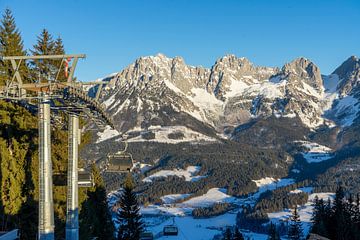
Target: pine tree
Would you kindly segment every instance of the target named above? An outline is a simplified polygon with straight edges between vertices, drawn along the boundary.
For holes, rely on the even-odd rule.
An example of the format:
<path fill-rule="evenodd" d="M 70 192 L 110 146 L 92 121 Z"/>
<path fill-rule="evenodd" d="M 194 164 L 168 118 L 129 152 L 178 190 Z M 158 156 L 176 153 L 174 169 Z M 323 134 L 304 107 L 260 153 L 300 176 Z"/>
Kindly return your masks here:
<path fill-rule="evenodd" d="M 326 228 L 327 228 L 326 225 L 327 220 L 332 216 L 327 216 L 326 207 L 325 203 L 324 203 L 323 199 L 320 199 L 316 196 L 314 201 L 312 217 L 311 219 L 313 224 L 311 231 L 313 233 L 319 234 L 319 235 L 323 236 L 327 236 L 328 234 Z"/>
<path fill-rule="evenodd" d="M 329 218 L 332 216 L 327 216 L 325 203 L 324 202 L 322 198 L 319 202 L 319 211 L 320 217 L 317 230 L 318 230 L 318 233 L 323 236 L 327 236 L 328 234 L 327 229 L 326 231 L 327 225 L 327 218 Z"/>
<path fill-rule="evenodd" d="M 296 205 L 292 215 L 290 220 L 291 220 L 288 233 L 288 239 L 293 240 L 299 240 L 303 239 L 302 227 L 299 214 L 298 213 Z"/>
<path fill-rule="evenodd" d="M 61 82 L 65 82 L 67 79 L 65 75 L 65 66 L 64 62 L 61 61 L 63 60 L 54 60 L 54 68 L 55 68 L 57 72 L 56 73 L 57 80 Z M 65 53 L 63 42 L 60 36 L 55 40 L 54 47 L 53 55 L 64 55 Z"/>
<path fill-rule="evenodd" d="M 125 181 L 121 196 L 118 202 L 119 210 L 117 217 L 117 219 L 120 224 L 118 232 L 118 240 L 136 240 L 140 239 L 140 235 L 143 230 L 143 224 L 141 220 L 140 209 L 138 204 L 136 195 L 133 191 L 134 187 L 134 183 L 130 173 L 128 175 Z"/>
<path fill-rule="evenodd" d="M 2 17 L 0 24 L 0 56 L 17 56 L 26 55 L 26 51 L 24 49 L 23 43 L 20 32 L 17 27 L 14 18 L 10 9 L 6 9 Z M 13 76 L 14 72 L 10 61 L 0 61 L 0 85 L 5 85 L 5 82 Z M 29 71 L 26 65 L 24 63 L 19 66 L 19 72 L 22 78 L 23 82 L 29 82 Z"/>
<path fill-rule="evenodd" d="M 236 226 L 234 232 L 233 236 L 233 240 L 244 240 L 244 238 L 242 234 Z"/>
<path fill-rule="evenodd" d="M 41 82 L 41 79 L 51 80 L 55 79 L 56 75 L 57 69 L 55 65 L 56 60 L 44 59 L 42 60 L 35 60 L 31 62 L 34 72 L 35 76 L 33 76 L 34 78 L 40 80 Z M 37 38 L 37 43 L 34 45 L 32 50 L 30 50 L 33 55 L 47 55 L 54 54 L 55 48 L 55 43 L 52 36 L 48 31 L 47 29 L 43 29 L 41 33 Z"/>
<path fill-rule="evenodd" d="M 335 230 L 335 234 L 334 232 L 331 237 L 341 240 L 351 239 L 350 232 L 351 234 L 351 224 L 350 226 L 351 220 L 350 213 L 348 213 L 347 204 L 346 205 L 345 194 L 343 189 L 340 185 L 336 191 L 333 208 L 333 213 L 334 215 L 332 223 L 333 223 L 331 228 Z"/>
<path fill-rule="evenodd" d="M 112 222 L 110 213 L 107 205 L 106 196 L 106 192 L 102 178 L 99 171 L 95 165 L 92 165 L 92 173 L 94 180 L 95 186 L 88 190 L 88 199 L 83 203 L 79 218 L 80 220 L 80 239 L 90 239 L 96 237 L 100 240 L 110 240 L 114 238 L 114 227 Z"/>
<path fill-rule="evenodd" d="M 270 222 L 268 237 L 268 240 L 280 240 L 280 237 L 275 224 L 272 223 L 274 222 Z"/>
<path fill-rule="evenodd" d="M 228 227 L 225 231 L 223 236 L 223 240 L 232 240 L 233 238 L 233 236 L 230 228 Z"/>

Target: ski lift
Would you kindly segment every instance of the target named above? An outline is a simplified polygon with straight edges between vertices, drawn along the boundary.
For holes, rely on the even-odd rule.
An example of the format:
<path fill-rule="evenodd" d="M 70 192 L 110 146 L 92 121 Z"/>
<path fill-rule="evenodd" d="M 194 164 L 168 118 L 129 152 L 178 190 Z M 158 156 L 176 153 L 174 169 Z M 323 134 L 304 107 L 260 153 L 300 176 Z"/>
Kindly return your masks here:
<path fill-rule="evenodd" d="M 78 186 L 81 187 L 87 188 L 89 187 L 93 187 L 94 185 L 94 183 L 93 178 L 91 173 L 86 171 L 83 169 L 79 169 L 78 172 Z"/>
<path fill-rule="evenodd" d="M 117 173 L 126 172 L 130 172 L 133 167 L 134 163 L 133 158 L 131 154 L 127 152 L 128 144 L 125 140 L 124 142 L 125 144 L 125 148 L 121 151 L 118 152 L 114 154 L 108 154 L 108 157 L 106 167 L 106 172 L 113 172 Z"/>
<path fill-rule="evenodd" d="M 140 240 L 153 240 L 154 238 L 153 233 L 151 232 L 142 232 L 140 235 Z"/>
<path fill-rule="evenodd" d="M 79 168 L 78 171 L 78 187 L 85 187 L 83 188 L 93 187 L 94 185 L 94 183 L 93 178 L 91 173 L 81 168 Z M 59 172 L 53 174 L 53 182 L 55 186 L 66 186 L 67 184 L 67 176 L 66 172 Z"/>
<path fill-rule="evenodd" d="M 166 236 L 177 236 L 178 234 L 178 228 L 175 224 L 175 221 L 173 217 L 173 223 L 169 225 L 165 225 L 163 229 L 163 235 Z"/>

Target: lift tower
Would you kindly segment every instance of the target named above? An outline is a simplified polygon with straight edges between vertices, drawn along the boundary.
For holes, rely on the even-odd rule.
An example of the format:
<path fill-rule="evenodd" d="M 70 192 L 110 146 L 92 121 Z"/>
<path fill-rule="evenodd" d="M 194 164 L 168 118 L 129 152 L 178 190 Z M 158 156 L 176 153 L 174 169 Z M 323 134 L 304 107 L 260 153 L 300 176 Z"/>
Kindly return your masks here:
<path fill-rule="evenodd" d="M 54 240 L 54 228 L 53 195 L 52 186 L 53 188 L 52 177 L 51 145 L 50 110 L 50 102 L 46 95 L 42 93 L 43 97 L 39 102 L 38 113 L 38 118 L 39 124 L 38 128 L 39 134 L 39 224 L 38 235 L 40 240 Z"/>
<path fill-rule="evenodd" d="M 78 146 L 80 142 L 79 135 L 79 116 L 75 113 L 71 113 L 69 116 L 68 141 L 69 139 L 68 146 L 68 161 L 67 184 L 67 202 L 66 235 L 66 240 L 79 240 L 79 223 L 78 218 L 79 214 L 78 203 Z"/>
<path fill-rule="evenodd" d="M 51 127 L 50 125 L 52 121 L 50 109 L 58 111 L 66 111 L 69 115 L 69 154 L 67 188 L 67 203 L 66 236 L 66 240 L 78 240 L 79 236 L 78 205 L 78 145 L 80 140 L 79 133 L 79 113 L 96 123 L 96 125 L 109 125 L 113 128 L 115 128 L 109 116 L 105 113 L 104 106 L 98 102 L 102 86 L 108 82 L 88 82 L 84 83 L 78 82 L 73 77 L 76 65 L 79 58 L 85 58 L 84 54 L 73 55 L 49 55 L 27 56 L 0 56 L 0 61 L 11 61 L 13 77 L 7 80 L 5 86 L 0 86 L 0 99 L 4 99 L 30 107 L 37 108 L 38 112 L 39 126 L 39 217 L 38 240 L 54 240 L 54 219 L 53 196 L 53 179 L 51 155 Z M 32 83 L 23 83 L 19 71 L 19 67 L 22 62 L 28 60 L 41 61 L 45 59 L 54 60 L 60 60 L 59 72 L 57 73 L 55 78 L 44 81 L 39 80 Z M 69 65 L 67 69 L 69 69 L 67 81 L 63 82 L 56 80 L 64 64 Z M 95 98 L 89 97 L 86 91 L 82 90 L 84 85 L 98 85 Z M 53 101 L 57 99 L 58 105 Z M 68 63 L 72 61 L 71 65 Z"/>

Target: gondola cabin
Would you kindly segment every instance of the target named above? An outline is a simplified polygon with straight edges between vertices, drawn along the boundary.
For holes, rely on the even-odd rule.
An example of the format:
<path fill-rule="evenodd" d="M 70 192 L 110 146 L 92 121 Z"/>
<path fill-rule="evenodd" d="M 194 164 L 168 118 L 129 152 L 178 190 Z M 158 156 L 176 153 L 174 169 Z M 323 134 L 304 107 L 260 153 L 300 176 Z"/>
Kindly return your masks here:
<path fill-rule="evenodd" d="M 133 160 L 131 155 L 127 153 L 118 153 L 116 154 L 109 154 L 108 157 L 108 161 L 106 171 L 109 172 L 130 172 L 133 166 Z"/>
<path fill-rule="evenodd" d="M 92 175 L 90 172 L 83 170 L 85 169 L 80 168 L 79 170 L 78 168 L 78 187 L 93 187 L 94 185 L 94 183 Z M 67 173 L 65 172 L 61 172 L 57 173 L 54 173 L 53 176 L 53 184 L 56 186 L 67 186 Z"/>
<path fill-rule="evenodd" d="M 166 236 L 177 236 L 178 234 L 178 227 L 175 225 L 166 225 L 165 227 L 164 225 L 163 231 L 163 235 Z"/>
<path fill-rule="evenodd" d="M 140 240 L 152 240 L 154 239 L 153 234 L 154 233 L 148 232 L 144 232 L 140 234 Z"/>
<path fill-rule="evenodd" d="M 94 182 L 91 173 L 86 171 L 82 169 L 79 169 L 78 174 L 78 186 L 81 187 L 92 187 L 94 186 Z"/>

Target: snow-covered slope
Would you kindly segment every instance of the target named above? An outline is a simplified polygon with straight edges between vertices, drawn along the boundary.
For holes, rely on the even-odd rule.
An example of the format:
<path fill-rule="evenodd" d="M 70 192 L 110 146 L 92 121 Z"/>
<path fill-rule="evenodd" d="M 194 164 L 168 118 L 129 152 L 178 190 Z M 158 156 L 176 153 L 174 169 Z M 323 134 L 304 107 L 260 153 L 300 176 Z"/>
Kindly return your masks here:
<path fill-rule="evenodd" d="M 136 129 L 140 134 L 131 135 L 132 141 L 146 141 L 141 137 L 141 132 L 148 132 L 151 127 L 161 126 L 162 130 L 156 130 L 158 137 L 145 140 L 173 143 L 202 140 L 207 141 L 215 141 L 218 134 L 223 134 L 224 129 L 230 126 L 235 127 L 257 118 L 266 118 L 270 116 L 289 118 L 299 118 L 304 125 L 311 129 L 315 129 L 324 124 L 330 127 L 337 125 L 344 127 L 351 126 L 358 116 L 359 106 L 356 93 L 359 79 L 359 58 L 351 57 L 346 61 L 329 76 L 321 75 L 320 70 L 314 63 L 305 58 L 299 58 L 287 63 L 281 68 L 256 66 L 245 58 L 239 58 L 233 55 L 227 55 L 217 60 L 211 68 L 188 66 L 181 57 L 168 58 L 161 53 L 155 56 L 141 57 L 117 74 L 106 77 L 109 82 L 101 96 L 101 100 L 112 117 L 119 134 L 127 133 Z M 101 133 L 99 142 L 117 133 Z M 166 136 L 173 133 L 184 136 L 179 139 L 170 139 Z"/>
<path fill-rule="evenodd" d="M 308 202 L 298 208 L 298 213 L 300 217 L 301 222 L 302 222 L 303 233 L 306 237 L 310 231 L 312 224 L 311 218 L 312 218 L 313 207 L 315 196 L 326 201 L 330 198 L 331 199 L 333 199 L 334 195 L 334 193 L 314 193 L 309 195 Z M 284 223 L 288 222 L 293 212 L 289 209 L 285 209 L 282 211 L 272 213 L 268 213 L 268 216 L 270 220 L 274 223 L 278 224 L 282 222 Z"/>
<path fill-rule="evenodd" d="M 331 148 L 321 145 L 317 143 L 304 141 L 298 141 L 305 149 L 305 151 L 301 153 L 305 159 L 308 163 L 317 163 L 328 160 L 334 157 L 332 153 L 333 151 Z"/>
<path fill-rule="evenodd" d="M 310 61 L 304 58 L 297 59 L 287 64 L 281 69 L 255 66 L 248 60 L 244 58 L 238 58 L 233 55 L 228 55 L 216 61 L 211 69 L 186 65 L 183 59 L 178 57 L 172 59 L 160 54 L 153 57 L 142 57 L 112 78 L 103 95 L 102 100 L 113 117 L 117 126 L 120 130 L 125 131 L 136 126 L 146 127 L 146 120 L 150 121 L 155 118 L 161 118 L 165 125 L 171 124 L 171 119 L 164 120 L 166 114 L 171 114 L 176 119 L 175 113 L 186 113 L 191 117 L 214 127 L 229 124 L 235 125 L 243 122 L 252 117 L 275 114 L 279 116 L 290 115 L 299 116 L 309 127 L 315 127 L 323 123 L 322 115 L 325 98 L 325 91 L 319 69 Z M 130 112 L 133 119 L 133 126 L 128 125 L 123 121 L 129 118 Z"/>
<path fill-rule="evenodd" d="M 175 176 L 182 177 L 187 181 L 196 181 L 204 177 L 204 176 L 195 175 L 200 171 L 200 167 L 198 166 L 188 166 L 187 169 L 183 169 L 165 170 L 161 170 L 147 177 L 142 180 L 144 182 L 151 182 L 156 179 L 159 178 L 165 178 L 169 176 Z"/>

